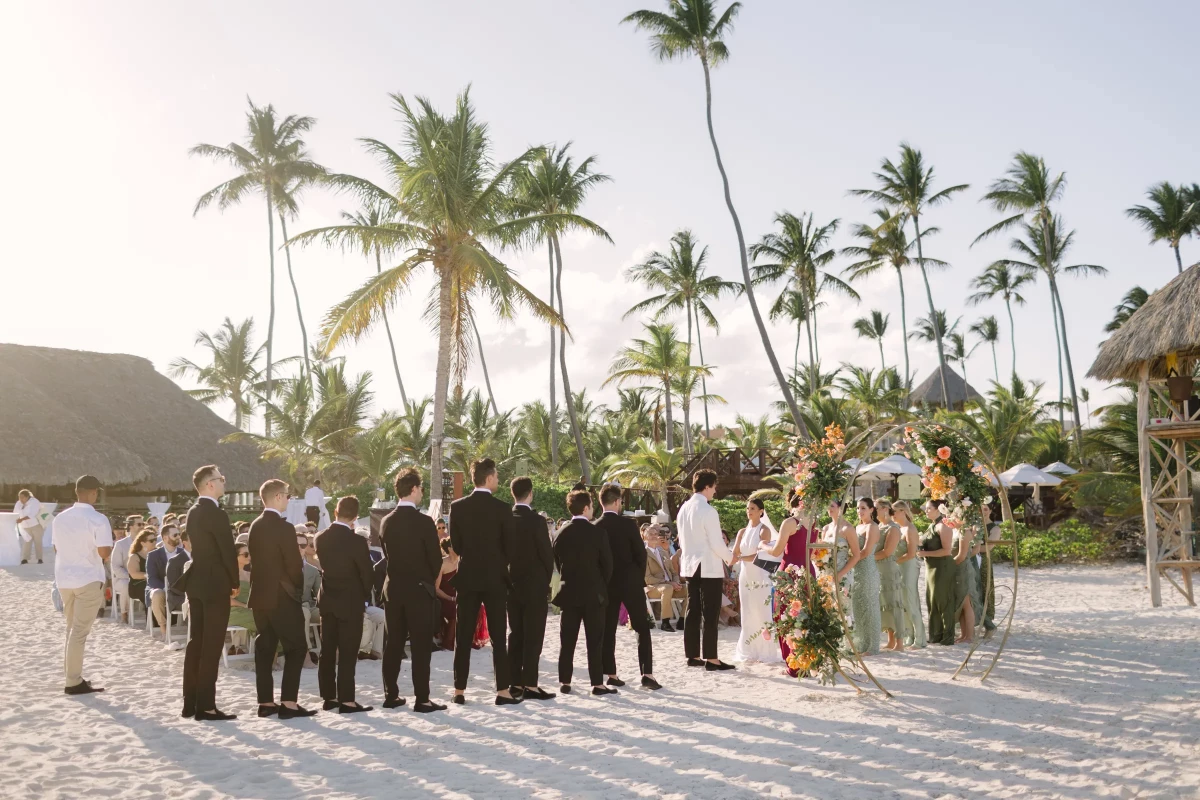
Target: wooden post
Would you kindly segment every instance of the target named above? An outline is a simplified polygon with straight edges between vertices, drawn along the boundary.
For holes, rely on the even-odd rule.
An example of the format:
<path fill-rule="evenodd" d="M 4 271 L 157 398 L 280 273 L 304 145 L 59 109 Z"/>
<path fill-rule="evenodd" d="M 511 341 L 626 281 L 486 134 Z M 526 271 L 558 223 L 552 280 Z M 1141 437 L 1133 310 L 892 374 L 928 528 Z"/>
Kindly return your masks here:
<path fill-rule="evenodd" d="M 1145 361 L 1140 368 L 1137 401 L 1138 446 L 1139 456 L 1141 493 L 1146 542 L 1147 578 L 1153 607 L 1161 607 L 1161 592 L 1158 565 L 1159 548 L 1154 506 L 1151 466 L 1152 462 L 1150 439 L 1147 427 L 1149 421 L 1150 401 L 1149 374 L 1150 361 Z"/>

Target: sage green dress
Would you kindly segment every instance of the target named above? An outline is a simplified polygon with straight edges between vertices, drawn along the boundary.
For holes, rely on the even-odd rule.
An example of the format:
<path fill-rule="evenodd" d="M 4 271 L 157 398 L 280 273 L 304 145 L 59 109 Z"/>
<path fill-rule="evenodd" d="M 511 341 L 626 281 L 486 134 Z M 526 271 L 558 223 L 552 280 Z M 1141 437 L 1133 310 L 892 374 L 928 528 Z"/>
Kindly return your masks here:
<path fill-rule="evenodd" d="M 966 560 L 965 564 L 967 568 L 967 587 L 968 595 L 971 601 L 976 626 L 983 624 L 983 583 L 978 555 L 970 555 Z M 977 536 L 973 536 L 972 547 L 976 542 Z"/>
<path fill-rule="evenodd" d="M 904 629 L 904 613 L 903 586 L 900 566 L 896 562 L 897 555 L 902 553 L 898 544 L 896 550 L 889 556 L 876 562 L 880 578 L 880 604 L 882 628 L 902 636 Z M 876 552 L 880 552 L 886 547 L 886 539 L 894 530 L 900 537 L 900 542 L 904 541 L 900 526 L 893 522 L 880 525 L 880 540 Z"/>
<path fill-rule="evenodd" d="M 881 648 L 880 573 L 872 553 L 868 553 L 853 567 L 854 579 L 850 592 L 854 618 L 853 641 L 855 649 L 861 654 L 878 654 Z M 855 529 L 859 540 L 860 551 L 865 545 L 868 536 L 868 532 L 859 532 Z"/>
<path fill-rule="evenodd" d="M 929 613 L 928 641 L 935 644 L 954 645 L 955 616 L 962 599 L 957 594 L 958 567 L 952 555 L 924 558 L 927 567 L 926 584 L 926 601 Z M 920 538 L 920 548 L 924 551 L 936 551 L 941 549 L 941 540 L 935 524 Z"/>
<path fill-rule="evenodd" d="M 927 646 L 925 622 L 922 614 L 919 590 L 919 579 L 920 559 L 915 557 L 899 564 L 902 584 L 903 604 L 903 633 L 905 646 L 923 648 Z M 895 554 L 902 556 L 908 554 L 908 540 L 902 531 L 902 536 Z"/>

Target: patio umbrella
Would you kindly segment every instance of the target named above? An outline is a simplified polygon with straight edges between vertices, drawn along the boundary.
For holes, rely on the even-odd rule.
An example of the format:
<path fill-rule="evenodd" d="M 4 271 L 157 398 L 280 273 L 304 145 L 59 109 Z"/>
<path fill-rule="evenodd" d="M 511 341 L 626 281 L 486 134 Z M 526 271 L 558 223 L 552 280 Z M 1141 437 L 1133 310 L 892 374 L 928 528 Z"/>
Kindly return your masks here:
<path fill-rule="evenodd" d="M 1005 486 L 1018 485 L 1041 486 L 1054 486 L 1062 483 L 1062 479 L 1041 470 L 1031 464 L 1021 463 L 1002 473 L 999 477 Z"/>
<path fill-rule="evenodd" d="M 1060 461 L 1056 461 L 1042 469 L 1042 471 L 1050 474 L 1067 475 L 1077 474 L 1079 471 Z"/>
<path fill-rule="evenodd" d="M 896 476 L 905 474 L 918 475 L 922 474 L 922 469 L 912 461 L 903 455 L 897 453 L 889 456 L 864 468 L 861 472 L 869 474 Z"/>

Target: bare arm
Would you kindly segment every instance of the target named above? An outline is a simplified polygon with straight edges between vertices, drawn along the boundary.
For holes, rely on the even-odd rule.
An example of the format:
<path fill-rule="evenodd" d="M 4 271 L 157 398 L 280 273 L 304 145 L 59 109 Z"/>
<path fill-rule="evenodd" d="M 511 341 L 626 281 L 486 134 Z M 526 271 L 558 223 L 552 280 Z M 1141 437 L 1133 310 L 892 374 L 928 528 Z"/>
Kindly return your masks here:
<path fill-rule="evenodd" d="M 126 563 L 126 568 L 132 578 L 140 580 L 146 578 L 146 573 L 138 567 L 140 563 L 135 553 L 131 553 Z"/>
<path fill-rule="evenodd" d="M 915 526 L 906 526 L 902 531 L 902 535 L 905 537 L 907 545 L 905 554 L 897 557 L 897 564 L 906 562 L 916 557 L 919 549 L 919 540 Z"/>
<path fill-rule="evenodd" d="M 839 583 L 845 576 L 850 571 L 860 558 L 860 550 L 857 535 L 853 528 L 849 526 L 843 526 L 839 530 L 837 535 L 842 537 L 847 541 L 850 555 L 845 565 L 837 574 L 836 578 Z"/>
<path fill-rule="evenodd" d="M 968 530 L 963 529 L 960 533 L 957 549 L 954 555 L 955 562 L 960 564 L 964 562 L 971 553 L 972 549 L 972 537 Z"/>
<path fill-rule="evenodd" d="M 952 531 L 946 526 L 940 523 L 935 523 L 939 533 L 941 546 L 938 550 L 930 551 L 919 551 L 919 555 L 924 558 L 941 557 L 952 555 Z"/>
<path fill-rule="evenodd" d="M 894 554 L 900 539 L 900 531 L 897 525 L 889 525 L 887 536 L 885 540 L 883 549 L 879 551 L 875 554 L 876 561 L 885 560 L 889 558 Z"/>
<path fill-rule="evenodd" d="M 774 548 L 764 552 L 773 557 L 781 557 L 786 549 L 788 542 L 792 535 L 798 532 L 799 528 L 799 524 L 794 517 L 788 516 L 781 524 L 779 531 L 779 538 Z"/>

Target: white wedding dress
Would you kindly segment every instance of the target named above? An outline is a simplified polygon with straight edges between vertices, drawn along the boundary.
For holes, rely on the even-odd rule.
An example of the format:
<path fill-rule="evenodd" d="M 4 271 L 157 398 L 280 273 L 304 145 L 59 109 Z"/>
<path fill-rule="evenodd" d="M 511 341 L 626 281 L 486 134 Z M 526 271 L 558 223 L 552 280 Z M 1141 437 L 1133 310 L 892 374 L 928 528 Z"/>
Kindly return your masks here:
<path fill-rule="evenodd" d="M 765 631 L 765 626 L 772 621 L 772 575 L 752 562 L 741 562 L 739 580 L 740 615 L 741 629 L 732 661 L 771 663 L 783 662 L 776 638 Z M 774 533 L 773 529 L 760 522 L 758 526 L 747 529 L 743 535 L 743 542 L 759 543 L 764 527 L 770 533 Z M 773 547 L 775 543 L 774 538 L 757 549 L 759 556 L 767 560 L 780 560 L 764 555 L 761 551 Z"/>

